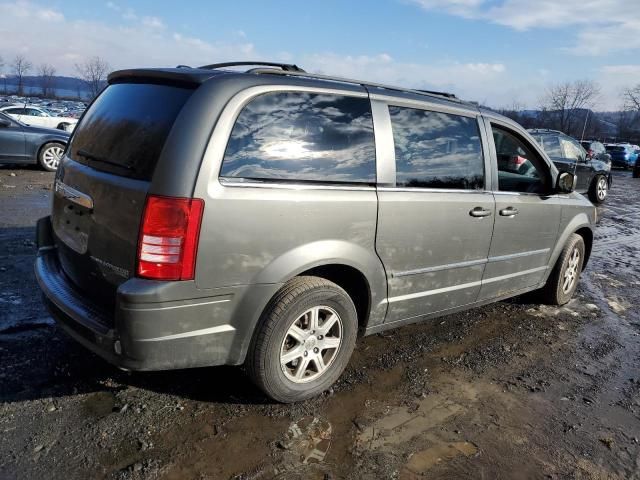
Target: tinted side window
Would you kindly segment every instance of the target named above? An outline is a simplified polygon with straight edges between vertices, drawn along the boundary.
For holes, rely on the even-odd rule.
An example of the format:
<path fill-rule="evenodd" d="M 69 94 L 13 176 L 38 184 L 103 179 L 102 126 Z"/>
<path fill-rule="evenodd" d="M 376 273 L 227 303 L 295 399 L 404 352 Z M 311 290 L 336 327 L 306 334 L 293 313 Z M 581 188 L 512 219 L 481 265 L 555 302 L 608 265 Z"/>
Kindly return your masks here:
<path fill-rule="evenodd" d="M 533 148 L 508 130 L 492 125 L 493 137 L 497 154 L 499 190 L 504 191 L 534 193 L 547 193 L 550 189 L 551 179 L 546 165 L 535 152 Z"/>
<path fill-rule="evenodd" d="M 263 180 L 306 181 L 341 183 L 375 183 L 375 147 L 370 103 L 368 99 L 326 94 L 299 92 L 275 92 L 261 95 L 250 102 L 241 112 L 232 131 L 226 150 L 220 176 Z"/>
<path fill-rule="evenodd" d="M 573 140 L 569 138 L 564 137 L 561 139 L 566 158 L 577 161 L 584 161 L 586 156 L 584 151 L 578 143 Z"/>
<path fill-rule="evenodd" d="M 541 144 L 545 152 L 551 157 L 563 157 L 559 139 L 557 135 L 545 135 L 541 137 L 542 142 Z"/>
<path fill-rule="evenodd" d="M 409 187 L 466 189 L 482 189 L 484 185 L 484 163 L 478 125 L 476 119 L 449 114 L 395 106 L 389 106 L 395 147 L 396 165 L 396 185 Z"/>

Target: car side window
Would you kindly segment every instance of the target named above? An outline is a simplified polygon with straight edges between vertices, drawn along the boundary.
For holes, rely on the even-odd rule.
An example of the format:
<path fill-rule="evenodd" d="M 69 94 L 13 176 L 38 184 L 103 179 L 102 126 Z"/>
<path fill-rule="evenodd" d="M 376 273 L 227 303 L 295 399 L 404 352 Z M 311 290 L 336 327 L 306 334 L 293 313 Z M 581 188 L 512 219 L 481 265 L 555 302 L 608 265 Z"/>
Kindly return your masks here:
<path fill-rule="evenodd" d="M 370 101 L 366 98 L 303 92 L 273 92 L 258 96 L 245 106 L 237 118 L 228 142 L 220 174 L 221 177 L 263 180 L 328 182 L 333 183 L 363 183 L 372 184 L 376 182 L 375 147 Z"/>
<path fill-rule="evenodd" d="M 562 137 L 561 140 L 564 152 L 564 157 L 573 160 L 580 162 L 581 161 L 585 161 L 586 155 L 582 147 L 571 139 Z"/>
<path fill-rule="evenodd" d="M 534 148 L 515 133 L 505 128 L 492 124 L 493 138 L 497 154 L 499 191 L 543 194 L 550 191 L 551 179 L 548 167 L 544 161 L 535 152 Z"/>
<path fill-rule="evenodd" d="M 560 144 L 559 138 L 555 135 L 545 135 L 541 137 L 541 142 L 539 141 L 540 144 L 543 148 L 546 154 L 552 157 L 558 157 L 558 158 L 563 156 Z"/>
<path fill-rule="evenodd" d="M 27 115 L 37 117 L 44 116 L 40 110 L 29 108 L 25 110 Z"/>
<path fill-rule="evenodd" d="M 25 109 L 23 108 L 11 108 L 13 109 L 8 109 L 7 108 L 6 113 L 16 115 L 24 115 L 25 113 Z"/>
<path fill-rule="evenodd" d="M 484 163 L 477 119 L 458 115 L 390 105 L 389 110 L 394 138 L 396 165 L 396 185 L 404 187 L 440 188 L 476 190 L 484 188 Z"/>

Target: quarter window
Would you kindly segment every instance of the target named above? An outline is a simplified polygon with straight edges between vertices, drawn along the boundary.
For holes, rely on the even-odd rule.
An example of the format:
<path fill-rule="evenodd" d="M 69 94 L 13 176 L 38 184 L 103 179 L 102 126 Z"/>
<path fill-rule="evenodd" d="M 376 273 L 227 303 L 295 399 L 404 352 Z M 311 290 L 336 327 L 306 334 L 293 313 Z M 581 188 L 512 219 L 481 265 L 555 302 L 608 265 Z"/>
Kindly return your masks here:
<path fill-rule="evenodd" d="M 586 156 L 584 151 L 580 145 L 572 140 L 567 138 L 562 138 L 561 140 L 565 154 L 565 157 L 577 161 L 584 161 Z"/>
<path fill-rule="evenodd" d="M 306 181 L 330 183 L 375 183 L 375 147 L 370 103 L 368 99 L 326 94 L 299 92 L 275 92 L 258 96 L 242 110 L 233 128 L 226 150 L 220 176 L 236 178 L 282 181 Z"/>
<path fill-rule="evenodd" d="M 389 106 L 395 148 L 396 166 L 396 185 L 406 187 L 464 189 L 482 189 L 484 185 L 484 163 L 478 125 L 476 119 L 451 114 L 394 106 Z"/>
<path fill-rule="evenodd" d="M 550 177 L 547 166 L 542 159 L 534 153 L 534 149 L 514 134 L 502 128 L 492 125 L 493 137 L 497 155 L 498 169 L 499 190 L 503 191 L 533 193 L 547 193 L 550 189 Z"/>

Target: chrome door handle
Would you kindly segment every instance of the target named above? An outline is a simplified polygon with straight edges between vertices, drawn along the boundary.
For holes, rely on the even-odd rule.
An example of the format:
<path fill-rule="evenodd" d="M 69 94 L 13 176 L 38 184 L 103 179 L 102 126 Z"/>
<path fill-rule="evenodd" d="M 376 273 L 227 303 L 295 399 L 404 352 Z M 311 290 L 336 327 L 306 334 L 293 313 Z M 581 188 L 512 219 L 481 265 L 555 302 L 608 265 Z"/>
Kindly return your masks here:
<path fill-rule="evenodd" d="M 512 217 L 518 214 L 519 214 L 519 210 L 516 208 L 512 207 L 508 207 L 504 209 L 503 209 L 499 212 L 501 216 L 505 216 Z"/>
<path fill-rule="evenodd" d="M 481 207 L 476 207 L 471 210 L 470 210 L 469 214 L 473 217 L 487 217 L 491 215 L 493 211 L 485 209 Z"/>

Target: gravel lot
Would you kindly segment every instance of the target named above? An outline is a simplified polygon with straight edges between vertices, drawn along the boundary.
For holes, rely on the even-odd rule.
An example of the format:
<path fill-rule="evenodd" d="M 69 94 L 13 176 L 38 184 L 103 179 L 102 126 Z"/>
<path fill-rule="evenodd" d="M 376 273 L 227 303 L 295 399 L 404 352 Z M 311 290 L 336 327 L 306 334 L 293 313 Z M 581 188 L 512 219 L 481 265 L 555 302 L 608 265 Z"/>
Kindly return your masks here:
<path fill-rule="evenodd" d="M 0 478 L 214 479 L 463 478 L 640 478 L 640 261 L 640 182 L 625 172 L 616 172 L 610 198 L 601 210 L 594 251 L 576 298 L 564 308 L 552 308 L 517 299 L 362 339 L 346 372 L 334 389 L 317 399 L 290 406 L 269 403 L 237 368 L 215 368 L 159 373 L 132 374 L 118 371 L 65 336 L 53 323 L 43 307 L 32 271 L 34 256 L 34 221 L 48 212 L 52 175 L 30 168 L 0 167 L 0 386 Z"/>

